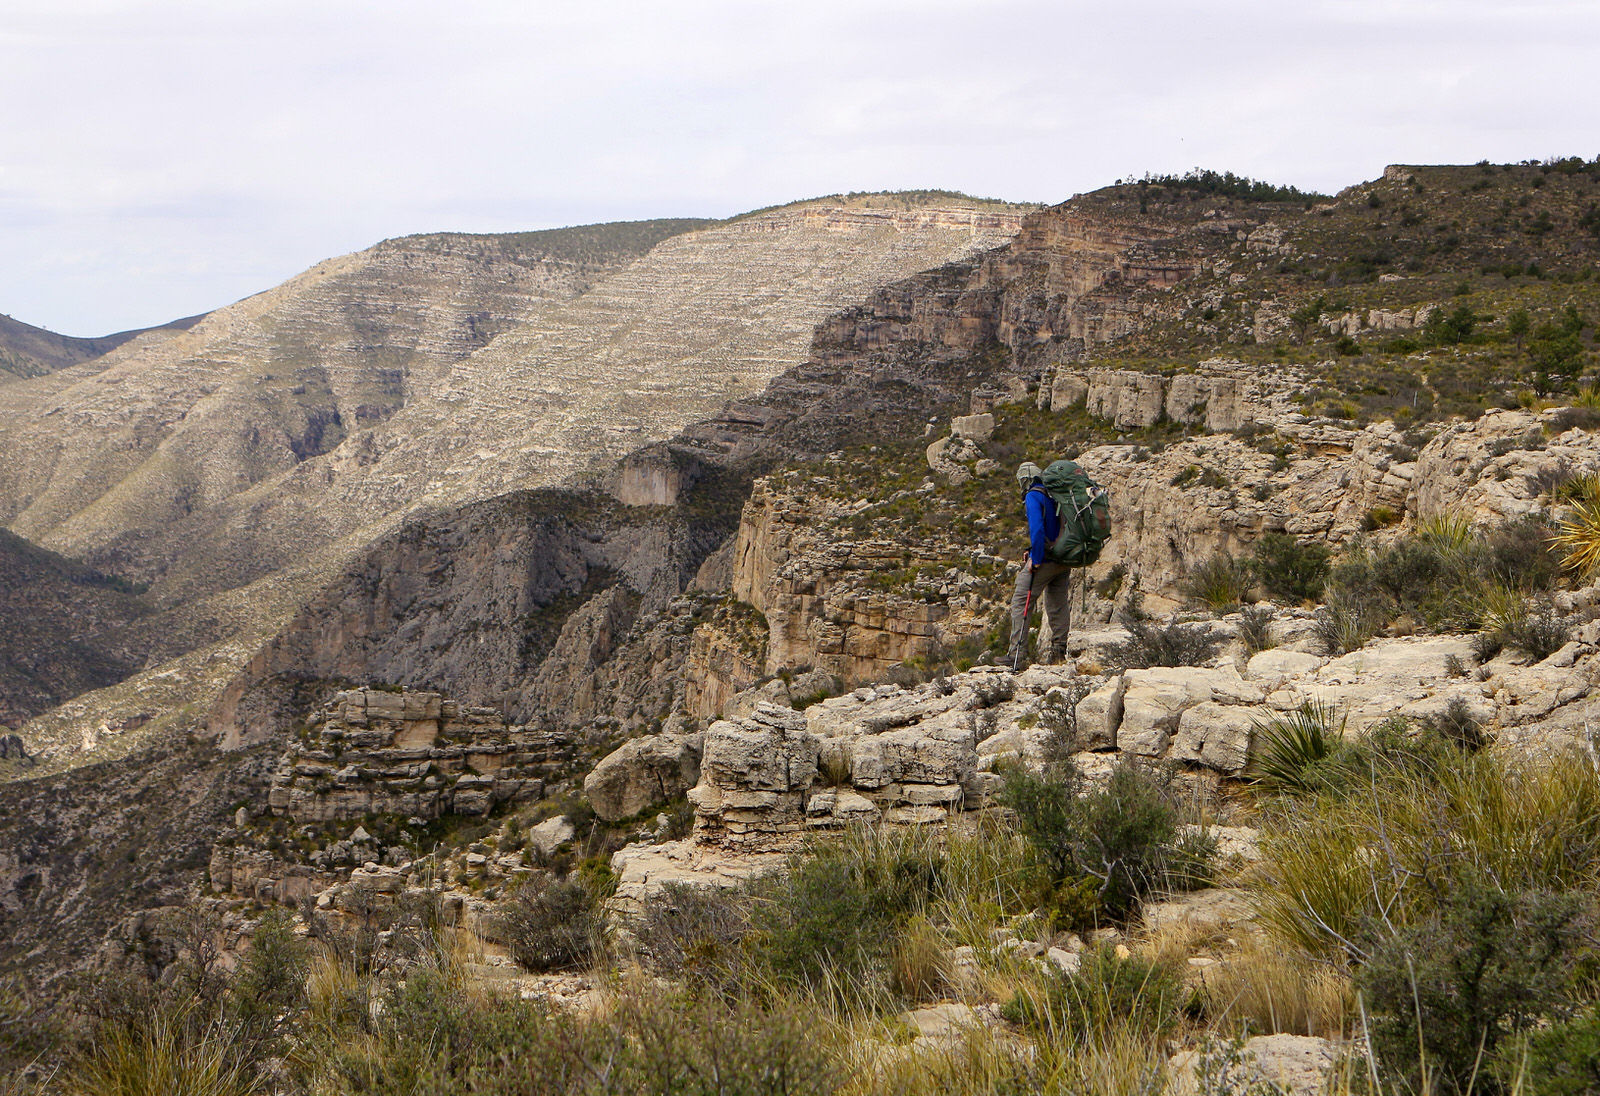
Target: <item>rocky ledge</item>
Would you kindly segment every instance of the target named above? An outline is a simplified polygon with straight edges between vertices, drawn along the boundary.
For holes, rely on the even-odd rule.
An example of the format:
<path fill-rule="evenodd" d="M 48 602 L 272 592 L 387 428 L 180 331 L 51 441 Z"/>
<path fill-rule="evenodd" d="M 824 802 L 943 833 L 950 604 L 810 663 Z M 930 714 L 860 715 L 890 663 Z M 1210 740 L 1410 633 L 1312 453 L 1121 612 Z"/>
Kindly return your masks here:
<path fill-rule="evenodd" d="M 273 779 L 267 802 L 272 813 L 308 823 L 355 819 L 371 814 L 393 814 L 431 820 L 443 814 L 486 815 L 496 803 L 539 799 L 544 794 L 545 782 L 573 760 L 577 748 L 569 735 L 523 726 L 509 726 L 495 709 L 462 705 L 431 692 L 368 689 L 344 690 L 308 719 L 306 728 L 288 748 Z"/>

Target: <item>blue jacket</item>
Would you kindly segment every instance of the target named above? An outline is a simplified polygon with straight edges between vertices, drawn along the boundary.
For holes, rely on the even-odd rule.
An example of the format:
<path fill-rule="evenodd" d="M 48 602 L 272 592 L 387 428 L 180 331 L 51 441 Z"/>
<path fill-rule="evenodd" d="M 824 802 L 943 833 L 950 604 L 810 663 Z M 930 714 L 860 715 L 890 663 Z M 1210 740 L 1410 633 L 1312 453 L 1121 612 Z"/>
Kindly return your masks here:
<path fill-rule="evenodd" d="M 1060 535 L 1060 524 L 1056 505 L 1041 486 L 1035 485 L 1028 490 L 1025 499 L 1030 538 L 1030 558 L 1035 568 L 1046 563 L 1048 546 Z"/>

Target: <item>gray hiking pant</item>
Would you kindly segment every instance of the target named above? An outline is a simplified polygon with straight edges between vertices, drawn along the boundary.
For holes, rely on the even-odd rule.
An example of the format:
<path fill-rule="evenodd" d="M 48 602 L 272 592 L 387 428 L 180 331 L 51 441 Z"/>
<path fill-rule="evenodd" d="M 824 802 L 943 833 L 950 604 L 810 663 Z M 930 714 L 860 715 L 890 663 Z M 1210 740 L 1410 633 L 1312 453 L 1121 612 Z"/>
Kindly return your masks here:
<path fill-rule="evenodd" d="M 1042 605 L 1047 618 L 1050 634 L 1048 661 L 1058 663 L 1066 658 L 1070 608 L 1070 585 L 1071 569 L 1062 564 L 1047 562 L 1030 571 L 1025 566 L 1019 570 L 1013 593 L 1011 612 L 1012 623 L 1009 659 L 1014 666 L 1027 657 L 1027 614 Z"/>

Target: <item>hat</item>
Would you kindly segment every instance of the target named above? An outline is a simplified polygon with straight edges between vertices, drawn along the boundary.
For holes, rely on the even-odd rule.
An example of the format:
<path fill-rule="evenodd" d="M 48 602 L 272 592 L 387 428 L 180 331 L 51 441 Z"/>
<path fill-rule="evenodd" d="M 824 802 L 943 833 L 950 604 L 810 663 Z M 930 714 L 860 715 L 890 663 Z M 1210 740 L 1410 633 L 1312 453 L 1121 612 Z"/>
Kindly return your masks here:
<path fill-rule="evenodd" d="M 1032 484 L 1034 480 L 1042 477 L 1043 472 L 1034 462 L 1028 461 L 1021 464 L 1017 470 L 1016 477 L 1019 484 L 1026 489 Z"/>

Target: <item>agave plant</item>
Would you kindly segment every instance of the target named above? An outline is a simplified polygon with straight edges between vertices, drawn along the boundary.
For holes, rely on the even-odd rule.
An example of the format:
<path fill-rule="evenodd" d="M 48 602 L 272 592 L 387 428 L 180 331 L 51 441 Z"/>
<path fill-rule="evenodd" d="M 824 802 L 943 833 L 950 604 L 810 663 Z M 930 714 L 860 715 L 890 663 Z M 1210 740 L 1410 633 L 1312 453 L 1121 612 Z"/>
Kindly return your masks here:
<path fill-rule="evenodd" d="M 1312 770 L 1344 747 L 1344 731 L 1348 716 L 1340 714 L 1334 704 L 1309 699 L 1292 711 L 1278 714 L 1253 724 L 1254 742 L 1248 773 L 1256 783 L 1281 791 L 1314 791 Z"/>

